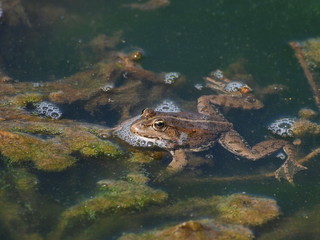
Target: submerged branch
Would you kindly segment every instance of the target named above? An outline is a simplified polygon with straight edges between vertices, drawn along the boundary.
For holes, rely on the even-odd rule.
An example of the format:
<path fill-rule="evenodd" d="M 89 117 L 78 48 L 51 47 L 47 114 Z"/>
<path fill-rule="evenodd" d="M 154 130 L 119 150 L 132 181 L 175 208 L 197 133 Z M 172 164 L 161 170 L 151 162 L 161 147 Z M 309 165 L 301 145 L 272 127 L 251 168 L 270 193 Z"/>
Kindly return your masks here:
<path fill-rule="evenodd" d="M 312 90 L 316 104 L 320 109 L 320 93 L 319 88 L 310 69 L 309 68 L 302 51 L 300 44 L 296 42 L 290 42 L 290 46 L 292 47 L 295 52 L 295 55 L 299 62 L 302 68 L 310 86 Z"/>

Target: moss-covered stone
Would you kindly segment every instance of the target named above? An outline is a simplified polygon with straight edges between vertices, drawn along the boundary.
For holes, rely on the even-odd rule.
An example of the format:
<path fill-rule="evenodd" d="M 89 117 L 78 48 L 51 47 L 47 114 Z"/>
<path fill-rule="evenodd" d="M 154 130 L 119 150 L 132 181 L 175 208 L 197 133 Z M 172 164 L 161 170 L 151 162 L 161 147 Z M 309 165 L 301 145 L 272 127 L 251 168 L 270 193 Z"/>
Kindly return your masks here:
<path fill-rule="evenodd" d="M 18 134 L 0 130 L 0 153 L 5 157 L 12 163 L 33 162 L 36 168 L 43 170 L 50 171 L 60 171 L 72 165 L 76 160 L 72 157 L 68 155 L 69 151 L 66 146 L 49 141 L 42 140 L 38 138 L 22 134 Z"/>
<path fill-rule="evenodd" d="M 71 166 L 78 160 L 73 153 L 77 153 L 84 157 L 90 158 L 94 157 L 105 158 L 115 158 L 121 154 L 120 148 L 109 141 L 100 139 L 99 137 L 90 132 L 91 125 L 83 124 L 73 121 L 64 119 L 57 121 L 36 117 L 26 111 L 22 108 L 9 104 L 0 107 L 0 119 L 3 118 L 0 122 L 0 154 L 6 158 L 8 162 L 18 164 L 28 162 L 32 162 L 37 169 L 48 171 L 61 171 Z M 106 128 L 99 126 L 94 126 L 99 129 L 104 132 Z"/>
<path fill-rule="evenodd" d="M 159 204 L 165 201 L 168 197 L 167 193 L 160 190 L 156 190 L 144 184 L 137 183 L 119 180 L 102 180 L 98 182 L 99 188 L 95 195 L 71 207 L 62 213 L 61 218 L 56 234 L 61 236 L 66 229 L 72 229 L 72 227 L 85 223 L 90 223 L 94 222 L 102 216 L 109 214 L 125 213 L 126 212 L 135 210 L 139 210 L 151 204 Z"/>
<path fill-rule="evenodd" d="M 78 152 L 82 155 L 86 157 L 114 157 L 118 156 L 121 152 L 118 146 L 114 144 L 109 141 L 100 139 L 94 135 L 80 128 L 74 127 L 76 128 L 71 128 L 65 129 L 63 138 L 61 140 L 67 145 L 70 150 L 74 152 Z"/>
<path fill-rule="evenodd" d="M 238 225 L 231 225 L 218 223 L 214 220 L 204 219 L 205 220 L 192 221 L 184 222 L 177 225 L 159 230 L 153 230 L 145 233 L 139 234 L 126 234 L 120 237 L 118 240 L 147 240 L 151 239 L 164 240 L 227 240 L 231 239 L 236 240 L 247 240 L 255 238 L 253 234 L 249 229 Z"/>
<path fill-rule="evenodd" d="M 242 194 L 234 194 L 229 196 L 223 197 L 218 197 L 220 198 L 219 202 L 216 207 L 219 213 L 219 219 L 224 222 L 236 224 L 256 226 L 261 225 L 270 220 L 280 215 L 280 211 L 278 206 L 275 200 L 266 198 L 255 197 Z"/>

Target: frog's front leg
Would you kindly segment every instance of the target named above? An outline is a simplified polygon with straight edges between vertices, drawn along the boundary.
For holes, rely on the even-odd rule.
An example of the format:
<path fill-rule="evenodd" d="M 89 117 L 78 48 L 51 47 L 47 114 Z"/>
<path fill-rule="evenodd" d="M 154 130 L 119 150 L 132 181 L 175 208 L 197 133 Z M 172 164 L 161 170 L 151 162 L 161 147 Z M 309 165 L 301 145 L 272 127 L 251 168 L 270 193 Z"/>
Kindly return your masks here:
<path fill-rule="evenodd" d="M 284 140 L 279 140 L 275 139 L 263 141 L 257 144 L 251 148 L 240 135 L 239 133 L 232 129 L 232 130 L 222 134 L 218 142 L 226 149 L 236 155 L 252 160 L 257 160 L 264 157 L 269 155 L 283 148 L 284 152 L 288 155 L 286 160 L 275 173 L 275 177 L 278 179 L 283 178 L 287 179 L 291 183 L 293 183 L 293 177 L 295 173 L 306 168 L 295 161 L 295 149 L 293 145 L 289 142 Z"/>
<path fill-rule="evenodd" d="M 165 170 L 160 173 L 156 178 L 155 181 L 160 182 L 173 175 L 183 170 L 183 169 L 187 164 L 187 157 L 185 151 L 182 149 L 176 149 L 178 150 L 174 150 L 170 151 L 171 154 L 173 158 L 172 160 Z"/>

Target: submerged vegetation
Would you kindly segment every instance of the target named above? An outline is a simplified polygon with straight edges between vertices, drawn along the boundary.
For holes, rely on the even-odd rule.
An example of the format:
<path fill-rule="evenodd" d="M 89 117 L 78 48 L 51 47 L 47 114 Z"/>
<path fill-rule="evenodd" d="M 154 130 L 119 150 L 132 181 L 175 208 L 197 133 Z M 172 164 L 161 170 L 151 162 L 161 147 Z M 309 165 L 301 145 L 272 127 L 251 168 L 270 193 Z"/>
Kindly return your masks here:
<path fill-rule="evenodd" d="M 262 74 L 258 73 L 260 65 L 240 47 L 229 55 L 230 42 L 220 39 L 226 46 L 220 51 L 218 46 L 203 51 L 198 45 L 199 38 L 207 39 L 208 23 L 203 23 L 202 16 L 212 20 L 218 16 L 218 24 L 214 25 L 218 30 L 223 17 L 226 0 L 210 4 L 194 16 L 188 16 L 192 34 L 180 27 L 178 32 L 172 20 L 170 34 L 159 37 L 163 33 L 161 26 L 168 20 L 179 19 L 177 9 L 190 5 L 190 1 L 180 1 L 158 0 L 132 1 L 124 0 L 105 3 L 80 1 L 84 6 L 71 0 L 39 3 L 33 0 L 0 0 L 0 238 L 34 240 L 119 239 L 123 240 L 168 239 L 291 239 L 293 235 L 316 237 L 319 211 L 317 189 L 319 165 L 316 160 L 320 154 L 319 94 L 320 32 L 313 38 L 280 46 L 290 52 L 285 60 L 277 59 L 283 56 L 275 54 L 278 62 L 288 61 L 297 66 L 296 73 L 306 94 L 296 92 L 294 78 L 287 80 L 280 79 L 271 67 Z M 190 155 L 187 167 L 180 173 L 158 182 L 157 177 L 168 164 L 169 156 L 159 148 L 144 150 L 123 142 L 112 134 L 121 122 L 139 114 L 144 108 L 153 107 L 158 111 L 197 111 L 196 98 L 213 93 L 217 95 L 213 101 L 230 121 L 250 142 L 256 142 L 256 138 L 284 138 L 298 149 L 297 161 L 310 169 L 297 173 L 295 185 L 269 178 L 280 163 L 272 157 L 262 163 L 234 162 L 235 157 L 220 152 L 218 147 L 204 152 Z M 239 5 L 234 15 L 261 8 L 259 4 L 252 6 L 245 10 Z M 150 49 L 157 44 L 154 54 L 136 46 L 136 42 Z M 161 24 L 146 32 L 154 22 L 155 18 L 162 19 Z M 278 118 L 267 133 L 267 121 Z M 290 72 L 288 65 L 281 65 L 279 72 Z M 298 170 L 288 167 L 283 170 L 295 174 Z M 262 58 L 264 52 L 251 50 Z M 163 50 L 170 46 L 171 56 Z M 223 36 L 215 30 L 214 37 Z M 233 19 L 229 12 L 227 22 Z M 182 43 L 184 55 L 179 52 Z M 267 47 L 264 51 L 275 53 Z M 122 20 L 118 19 L 119 8 Z M 245 102 L 239 101 L 245 95 Z M 224 117 L 217 115 L 217 121 Z"/>

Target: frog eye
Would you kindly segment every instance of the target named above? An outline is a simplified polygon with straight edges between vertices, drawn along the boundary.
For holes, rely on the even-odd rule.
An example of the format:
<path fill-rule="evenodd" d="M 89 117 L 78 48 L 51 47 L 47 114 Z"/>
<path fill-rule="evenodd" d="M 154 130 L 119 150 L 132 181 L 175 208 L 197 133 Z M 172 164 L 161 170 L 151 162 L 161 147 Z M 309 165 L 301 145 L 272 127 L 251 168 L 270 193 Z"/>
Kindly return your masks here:
<path fill-rule="evenodd" d="M 153 123 L 152 127 L 156 130 L 164 130 L 166 126 L 165 121 L 161 119 L 157 119 L 159 120 L 155 120 Z"/>

